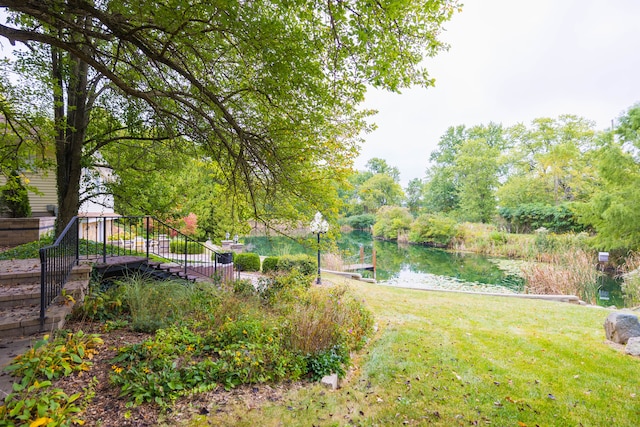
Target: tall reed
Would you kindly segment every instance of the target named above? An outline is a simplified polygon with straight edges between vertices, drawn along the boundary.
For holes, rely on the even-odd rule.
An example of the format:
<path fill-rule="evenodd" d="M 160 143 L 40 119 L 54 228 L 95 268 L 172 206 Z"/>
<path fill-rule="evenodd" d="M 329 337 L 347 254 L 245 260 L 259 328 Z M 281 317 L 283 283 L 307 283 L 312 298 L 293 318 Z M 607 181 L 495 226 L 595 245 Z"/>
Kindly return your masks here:
<path fill-rule="evenodd" d="M 321 265 L 322 269 L 334 271 L 342 271 L 344 267 L 345 263 L 344 259 L 340 254 L 331 252 L 321 254 Z"/>
<path fill-rule="evenodd" d="M 597 269 L 597 262 L 594 254 L 581 249 L 574 248 L 562 253 L 556 253 L 548 256 L 548 262 L 543 263 L 539 262 L 526 264 L 523 268 L 523 276 L 525 280 L 525 292 L 535 294 L 552 294 L 575 295 L 587 302 L 595 304 L 598 287 L 598 279 L 601 274 Z"/>

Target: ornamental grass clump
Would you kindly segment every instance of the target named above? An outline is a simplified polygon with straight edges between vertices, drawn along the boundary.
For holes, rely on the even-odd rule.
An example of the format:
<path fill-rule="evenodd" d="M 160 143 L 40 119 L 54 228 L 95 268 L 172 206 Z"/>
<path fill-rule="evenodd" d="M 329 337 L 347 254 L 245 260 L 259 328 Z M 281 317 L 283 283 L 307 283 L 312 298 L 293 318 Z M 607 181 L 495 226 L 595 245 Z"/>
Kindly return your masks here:
<path fill-rule="evenodd" d="M 528 263 L 523 268 L 523 276 L 525 280 L 525 292 L 535 294 L 550 294 L 575 295 L 587 302 L 595 304 L 598 287 L 598 279 L 601 273 L 596 269 L 597 263 L 594 255 L 581 249 L 573 249 L 563 253 L 558 253 L 550 257 L 548 263 Z"/>
<path fill-rule="evenodd" d="M 315 354 L 331 348 L 337 345 L 343 345 L 351 350 L 357 350 L 363 345 L 365 337 L 371 330 L 373 323 L 372 318 L 368 311 L 363 307 L 362 302 L 357 300 L 351 295 L 346 287 L 339 286 L 327 289 L 314 287 L 309 290 L 305 297 L 297 302 L 289 318 L 289 334 L 288 338 L 290 347 L 305 354 Z"/>

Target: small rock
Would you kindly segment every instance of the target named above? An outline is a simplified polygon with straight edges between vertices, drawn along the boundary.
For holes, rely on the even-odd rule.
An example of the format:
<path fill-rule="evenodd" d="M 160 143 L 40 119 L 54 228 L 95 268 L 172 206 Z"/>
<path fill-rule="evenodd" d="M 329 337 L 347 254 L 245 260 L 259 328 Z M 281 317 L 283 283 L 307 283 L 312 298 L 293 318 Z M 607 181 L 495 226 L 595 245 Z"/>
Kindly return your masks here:
<path fill-rule="evenodd" d="M 321 384 L 325 385 L 327 387 L 333 389 L 331 390 L 335 390 L 339 388 L 339 382 L 338 375 L 336 373 L 326 376 L 321 379 Z"/>
<path fill-rule="evenodd" d="M 628 339 L 625 349 L 625 353 L 634 356 L 640 356 L 640 337 L 632 337 Z"/>

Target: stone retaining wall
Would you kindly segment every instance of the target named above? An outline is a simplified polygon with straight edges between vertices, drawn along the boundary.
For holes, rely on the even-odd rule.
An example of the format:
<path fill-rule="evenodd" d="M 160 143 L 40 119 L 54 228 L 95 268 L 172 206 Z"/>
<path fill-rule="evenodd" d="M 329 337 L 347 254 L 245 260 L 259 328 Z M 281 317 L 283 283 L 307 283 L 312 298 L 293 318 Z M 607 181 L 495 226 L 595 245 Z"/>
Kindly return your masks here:
<path fill-rule="evenodd" d="M 39 238 L 45 234 L 54 230 L 55 222 L 55 217 L 37 217 L 33 218 L 0 218 L 0 246 L 14 246 L 39 240 Z"/>

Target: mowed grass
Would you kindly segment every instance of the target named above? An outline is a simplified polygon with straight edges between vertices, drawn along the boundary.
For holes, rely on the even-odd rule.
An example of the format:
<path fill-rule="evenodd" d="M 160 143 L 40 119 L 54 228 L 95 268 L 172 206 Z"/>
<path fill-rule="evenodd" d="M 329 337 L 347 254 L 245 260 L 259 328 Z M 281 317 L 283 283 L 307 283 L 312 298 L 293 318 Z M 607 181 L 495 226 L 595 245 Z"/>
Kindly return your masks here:
<path fill-rule="evenodd" d="M 375 315 L 378 331 L 369 344 L 355 360 L 356 366 L 339 390 L 333 392 L 317 384 L 288 394 L 283 402 L 248 408 L 244 402 L 231 403 L 214 415 L 194 418 L 189 425 L 288 426 L 386 426 L 399 425 L 470 426 L 477 425 L 511 426 L 640 426 L 640 359 L 628 356 L 606 344 L 603 325 L 609 310 L 553 302 L 398 289 L 357 282 L 350 282 Z"/>

